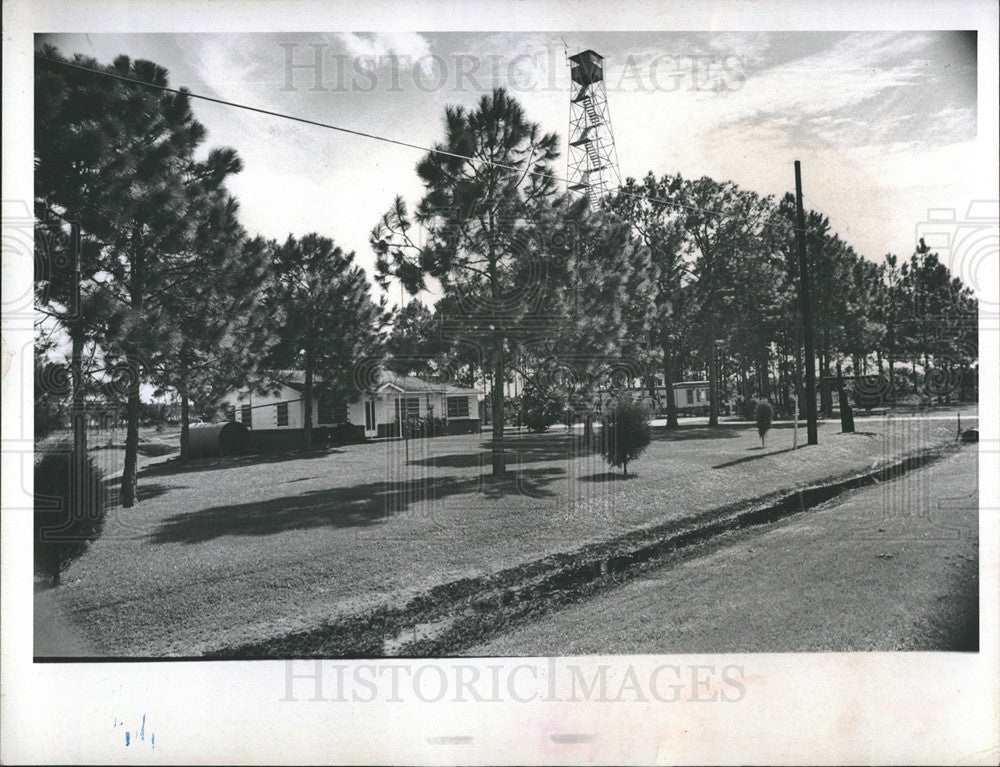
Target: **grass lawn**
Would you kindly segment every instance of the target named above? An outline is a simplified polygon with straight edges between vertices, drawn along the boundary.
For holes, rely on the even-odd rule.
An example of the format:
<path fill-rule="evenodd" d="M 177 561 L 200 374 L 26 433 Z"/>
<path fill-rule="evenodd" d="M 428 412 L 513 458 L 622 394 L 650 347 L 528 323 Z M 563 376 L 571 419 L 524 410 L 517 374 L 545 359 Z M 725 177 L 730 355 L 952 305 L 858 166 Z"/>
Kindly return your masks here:
<path fill-rule="evenodd" d="M 929 445 L 955 440 L 955 418 L 933 419 L 858 419 L 856 434 L 840 434 L 838 424 L 820 424 L 820 446 L 792 449 L 791 428 L 774 428 L 763 451 L 754 428 L 745 424 L 689 425 L 672 432 L 654 427 L 654 442 L 623 479 L 609 471 L 598 455 L 577 455 L 566 433 L 508 437 L 510 478 L 500 484 L 483 478 L 490 466 L 488 443 L 478 435 L 347 446 L 319 454 L 193 462 L 187 466 L 147 457 L 140 479 L 141 502 L 135 508 L 111 510 L 103 537 L 67 571 L 53 601 L 73 620 L 94 654 L 125 656 L 191 655 L 316 626 L 325 619 L 381 604 L 397 604 L 437 584 L 500 570 L 648 526 L 858 470 Z M 963 426 L 974 426 L 975 409 L 965 409 Z"/>
<path fill-rule="evenodd" d="M 704 551 L 679 564 L 654 570 L 641 578 L 517 628 L 461 654 L 489 656 L 540 656 L 544 655 L 817 651 L 978 650 L 978 535 L 977 450 L 965 447 L 961 452 L 886 484 L 853 491 L 805 514 L 786 519 L 762 529 L 737 531 L 711 541 Z"/>

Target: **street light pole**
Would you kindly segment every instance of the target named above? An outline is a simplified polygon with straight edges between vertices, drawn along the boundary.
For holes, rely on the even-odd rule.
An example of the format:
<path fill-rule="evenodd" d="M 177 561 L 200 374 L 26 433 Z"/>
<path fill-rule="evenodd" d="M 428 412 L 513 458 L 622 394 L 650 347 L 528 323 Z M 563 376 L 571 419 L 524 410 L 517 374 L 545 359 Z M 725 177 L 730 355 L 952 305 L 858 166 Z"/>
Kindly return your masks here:
<path fill-rule="evenodd" d="M 815 361 L 809 273 L 805 235 L 805 224 L 802 200 L 801 163 L 797 160 L 794 163 L 796 191 L 796 240 L 799 260 L 800 282 L 800 300 L 803 328 L 805 360 L 805 388 L 807 428 L 807 444 L 818 445 L 816 401 L 815 394 Z"/>

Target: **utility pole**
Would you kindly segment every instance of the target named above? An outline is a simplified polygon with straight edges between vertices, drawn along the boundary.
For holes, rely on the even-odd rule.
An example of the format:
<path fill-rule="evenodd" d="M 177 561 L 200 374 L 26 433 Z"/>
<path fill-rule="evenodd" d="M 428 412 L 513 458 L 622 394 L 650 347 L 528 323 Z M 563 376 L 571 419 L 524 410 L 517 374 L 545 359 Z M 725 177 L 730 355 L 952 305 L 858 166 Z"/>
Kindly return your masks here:
<path fill-rule="evenodd" d="M 808 261 L 805 237 L 805 223 L 802 200 L 801 165 L 797 159 L 794 163 L 796 192 L 796 240 L 799 259 L 800 281 L 800 300 L 803 328 L 805 359 L 805 388 L 807 428 L 807 445 L 818 445 L 817 420 L 817 411 L 815 393 L 815 361 Z"/>

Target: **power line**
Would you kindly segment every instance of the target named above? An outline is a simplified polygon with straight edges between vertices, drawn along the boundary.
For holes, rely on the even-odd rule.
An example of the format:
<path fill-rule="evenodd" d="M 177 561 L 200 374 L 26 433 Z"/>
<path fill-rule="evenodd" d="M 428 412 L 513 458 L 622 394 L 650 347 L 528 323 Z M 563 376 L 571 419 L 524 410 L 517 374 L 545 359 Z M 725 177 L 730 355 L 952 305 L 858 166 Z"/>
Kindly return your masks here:
<path fill-rule="evenodd" d="M 204 95 L 184 89 L 155 84 L 118 74 L 84 66 L 38 54 L 37 59 L 68 68 L 155 90 L 172 93 L 209 102 L 314 126 L 407 148 L 480 163 L 501 169 L 522 172 L 519 167 L 486 159 L 477 158 L 434 147 L 428 147 L 397 139 L 298 116 Z M 725 217 L 726 212 L 687 205 L 671 200 L 656 198 L 619 189 L 618 193 L 623 196 L 679 209 Z M 568 185 L 569 179 L 557 176 L 553 173 L 530 170 L 525 175 L 545 177 Z M 773 224 L 763 223 L 762 228 L 767 229 L 774 228 Z M 807 236 L 819 239 L 816 233 L 807 232 Z"/>

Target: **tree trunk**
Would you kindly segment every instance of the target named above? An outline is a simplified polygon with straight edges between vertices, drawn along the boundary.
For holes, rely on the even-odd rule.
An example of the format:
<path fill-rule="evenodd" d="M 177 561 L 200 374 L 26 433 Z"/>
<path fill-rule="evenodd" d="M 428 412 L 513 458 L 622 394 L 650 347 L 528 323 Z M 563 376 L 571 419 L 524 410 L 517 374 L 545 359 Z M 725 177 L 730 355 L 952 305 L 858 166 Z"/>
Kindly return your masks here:
<path fill-rule="evenodd" d="M 760 382 L 761 398 L 768 401 L 771 399 L 769 371 L 769 365 L 766 354 L 759 359 L 757 365 L 759 373 Z"/>
<path fill-rule="evenodd" d="M 307 351 L 304 361 L 303 412 L 303 431 L 302 446 L 304 450 L 312 450 L 312 421 L 313 399 L 313 364 L 311 356 Z M 405 420 L 406 415 L 405 410 L 401 414 L 401 430 L 406 428 Z"/>
<path fill-rule="evenodd" d="M 820 389 L 821 397 L 821 413 L 824 418 L 832 418 L 833 403 L 832 392 L 828 379 L 826 382 L 821 383 Z M 828 331 L 825 327 L 822 334 L 823 345 L 820 355 L 820 362 L 823 377 L 827 379 L 831 376 L 830 358 L 828 346 L 829 342 L 828 335 Z"/>
<path fill-rule="evenodd" d="M 752 418 L 752 409 L 751 404 L 752 400 L 751 389 L 748 370 L 741 356 L 740 369 L 740 378 L 742 385 L 742 394 L 743 404 L 742 413 L 739 414 L 741 418 Z"/>
<path fill-rule="evenodd" d="M 626 477 L 628 476 L 627 469 L 627 461 L 623 461 L 623 476 Z"/>
<path fill-rule="evenodd" d="M 130 508 L 134 506 L 136 501 L 137 481 L 137 454 L 139 439 L 139 423 L 141 407 L 140 392 L 139 361 L 134 354 L 128 353 L 126 357 L 126 364 L 129 374 L 129 386 L 126 409 L 126 435 L 124 465 L 121 483 L 120 495 L 123 508 Z"/>
<path fill-rule="evenodd" d="M 672 351 L 665 344 L 663 348 L 664 358 L 664 371 L 665 401 L 667 424 L 667 428 L 676 428 L 678 424 L 676 398 L 673 384 L 675 375 Z"/>
<path fill-rule="evenodd" d="M 805 418 L 804 376 L 804 372 L 803 355 L 801 346 L 797 346 L 794 359 L 795 368 L 794 377 L 794 384 L 798 415 L 800 419 Z"/>
<path fill-rule="evenodd" d="M 503 444 L 504 412 L 503 383 L 505 379 L 505 369 L 503 356 L 504 350 L 504 341 L 502 336 L 498 335 L 494 344 L 494 379 L 492 397 L 492 472 L 494 476 L 503 476 L 505 472 L 505 460 Z"/>
<path fill-rule="evenodd" d="M 129 380 L 126 410 L 126 434 L 124 464 L 120 488 L 120 499 L 124 508 L 130 508 L 136 504 L 137 476 L 137 454 L 139 438 L 139 421 L 141 409 L 140 390 L 140 360 L 130 342 L 125 357 Z M 129 284 L 130 310 L 139 318 L 143 317 L 145 286 L 143 258 L 142 252 L 132 252 L 132 271 Z"/>
<path fill-rule="evenodd" d="M 189 403 L 186 371 L 182 371 L 180 381 L 178 386 L 181 402 L 181 422 L 180 445 L 180 454 L 181 460 L 187 460 L 190 456 L 190 437 L 189 424 L 190 420 L 189 409 Z"/>
<path fill-rule="evenodd" d="M 84 343 L 81 329 L 78 322 L 74 322 L 72 333 L 72 349 L 71 366 L 72 388 L 72 421 L 74 452 L 78 460 L 87 455 L 87 429 L 82 365 Z"/>
<path fill-rule="evenodd" d="M 714 339 L 715 333 L 714 325 L 711 329 L 711 336 L 709 340 L 709 426 L 713 427 L 718 425 L 718 403 L 717 378 L 718 364 Z"/>
<path fill-rule="evenodd" d="M 78 500 L 88 497 L 86 462 L 87 458 L 87 419 L 85 405 L 83 377 L 83 339 L 79 321 L 75 321 L 71 327 L 72 339 L 71 373 L 72 381 L 72 398 L 71 415 L 73 438 L 73 468 L 71 475 L 73 496 Z M 59 586 L 59 567 L 57 563 L 54 585 Z"/>

